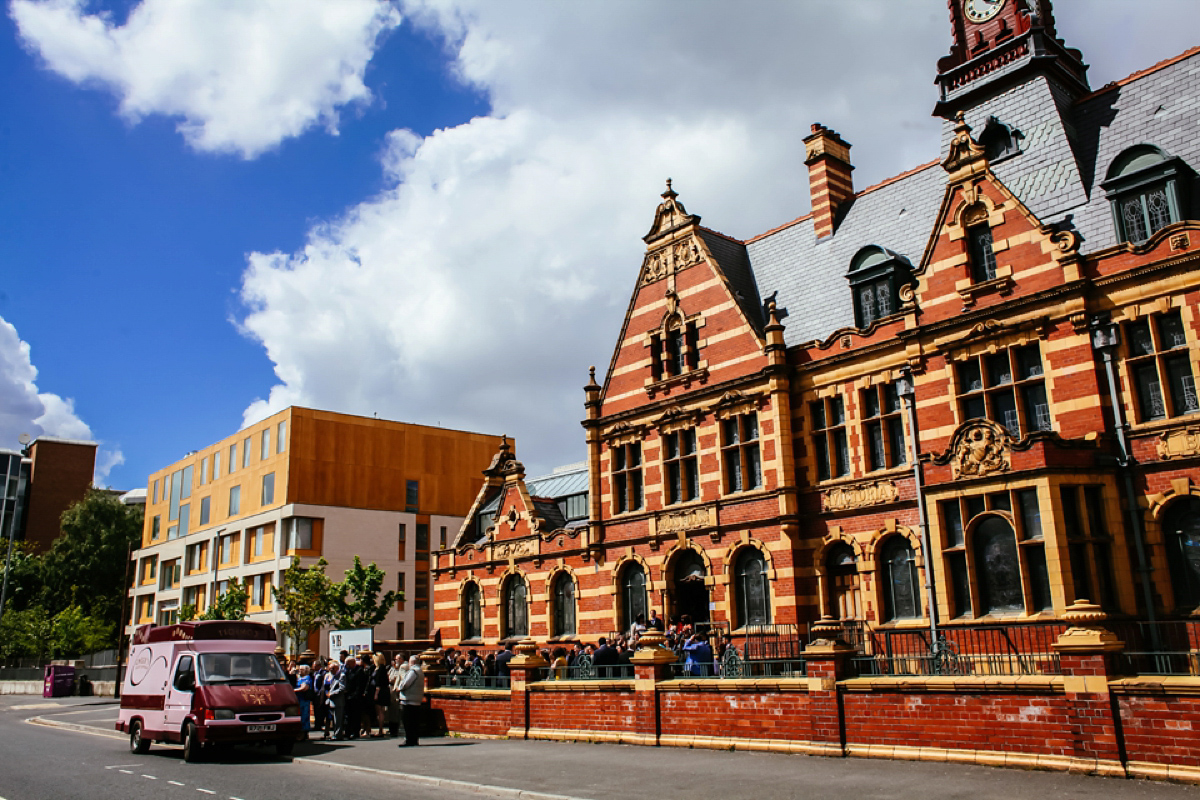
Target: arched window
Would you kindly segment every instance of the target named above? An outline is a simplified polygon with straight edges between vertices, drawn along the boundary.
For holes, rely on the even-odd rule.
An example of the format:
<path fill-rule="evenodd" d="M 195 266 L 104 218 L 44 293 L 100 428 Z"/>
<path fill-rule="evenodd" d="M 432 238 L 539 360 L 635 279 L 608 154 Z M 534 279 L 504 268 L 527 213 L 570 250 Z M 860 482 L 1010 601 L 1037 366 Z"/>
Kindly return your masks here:
<path fill-rule="evenodd" d="M 1171 503 L 1163 517 L 1163 525 L 1169 570 L 1177 609 L 1189 611 L 1200 606 L 1200 498 L 1190 496 Z"/>
<path fill-rule="evenodd" d="M 505 584 L 503 599 L 503 604 L 505 611 L 505 627 L 504 634 L 505 638 L 511 638 L 519 636 L 525 636 L 529 635 L 528 620 L 527 587 L 524 579 L 516 575 L 509 577 Z"/>
<path fill-rule="evenodd" d="M 916 618 L 921 616 L 918 576 L 913 548 L 908 540 L 902 536 L 894 536 L 886 542 L 881 552 L 883 569 L 881 588 L 883 594 L 884 616 L 885 621 Z"/>
<path fill-rule="evenodd" d="M 622 572 L 620 581 L 622 602 L 621 607 L 621 630 L 628 630 L 639 614 L 646 615 L 647 611 L 646 575 L 641 565 L 633 561 L 627 565 Z"/>
<path fill-rule="evenodd" d="M 1160 148 L 1144 144 L 1130 148 L 1119 155 L 1113 162 L 1102 185 L 1109 197 L 1119 240 L 1135 243 L 1145 241 L 1158 230 L 1183 218 L 1184 212 L 1181 201 L 1189 194 L 1180 187 L 1189 177 L 1189 170 L 1179 157 L 1168 157 Z"/>
<path fill-rule="evenodd" d="M 552 587 L 553 609 L 552 636 L 563 636 L 576 633 L 575 584 L 571 575 L 565 572 L 560 572 L 555 577 Z"/>
<path fill-rule="evenodd" d="M 736 587 L 736 623 L 739 628 L 747 625 L 770 624 L 770 603 L 766 560 L 760 551 L 752 547 L 746 547 L 737 558 L 734 572 Z"/>
<path fill-rule="evenodd" d="M 980 612 L 984 614 L 1019 611 L 1024 609 L 1023 594 L 1019 560 L 1014 530 L 1008 521 L 998 516 L 987 516 L 975 530 L 973 540 L 974 569 L 979 592 Z"/>
<path fill-rule="evenodd" d="M 860 619 L 860 605 L 857 564 L 853 547 L 842 541 L 832 547 L 826 557 L 825 563 L 829 592 L 829 614 L 837 619 Z"/>
<path fill-rule="evenodd" d="M 866 328 L 878 319 L 896 313 L 899 309 L 898 289 L 910 278 L 911 265 L 904 257 L 877 245 L 871 245 L 860 250 L 852 260 L 847 276 L 854 296 L 856 327 Z"/>
<path fill-rule="evenodd" d="M 465 587 L 462 596 L 462 639 L 469 640 L 481 638 L 482 634 L 481 605 L 479 585 L 474 582 L 468 582 Z"/>

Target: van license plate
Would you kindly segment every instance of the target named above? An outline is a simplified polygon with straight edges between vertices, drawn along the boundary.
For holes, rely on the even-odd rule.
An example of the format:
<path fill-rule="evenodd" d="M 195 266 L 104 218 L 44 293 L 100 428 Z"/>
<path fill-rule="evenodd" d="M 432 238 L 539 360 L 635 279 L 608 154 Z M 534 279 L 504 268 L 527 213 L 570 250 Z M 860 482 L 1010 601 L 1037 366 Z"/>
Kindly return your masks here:
<path fill-rule="evenodd" d="M 272 732 L 276 730 L 276 724 L 250 724 L 246 729 L 248 733 L 265 732 Z"/>

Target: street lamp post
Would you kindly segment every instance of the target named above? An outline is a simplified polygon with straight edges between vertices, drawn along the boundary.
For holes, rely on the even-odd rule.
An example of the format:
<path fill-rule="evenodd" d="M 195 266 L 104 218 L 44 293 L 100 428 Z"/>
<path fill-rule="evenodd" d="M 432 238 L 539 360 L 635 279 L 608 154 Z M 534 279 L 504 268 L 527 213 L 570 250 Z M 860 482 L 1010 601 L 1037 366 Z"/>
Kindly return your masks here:
<path fill-rule="evenodd" d="M 920 460 L 918 430 L 915 400 L 915 383 L 911 371 L 906 368 L 896 381 L 897 393 L 906 406 L 910 433 L 910 450 L 919 527 L 921 532 L 922 557 L 925 569 L 925 586 L 930 634 L 930 643 L 935 669 L 940 672 L 943 661 L 948 654 L 948 648 L 938 629 L 938 615 L 934 576 L 934 568 L 924 492 L 922 466 Z"/>
<path fill-rule="evenodd" d="M 1114 425 L 1120 452 L 1116 460 L 1122 475 L 1131 527 L 1133 534 L 1146 611 L 1152 639 L 1157 640 L 1157 632 L 1155 628 L 1155 609 L 1150 574 L 1152 570 L 1147 560 L 1143 528 L 1132 477 L 1132 468 L 1135 462 L 1127 438 L 1123 409 L 1115 374 L 1114 361 L 1120 342 L 1119 326 L 1107 318 L 1096 318 L 1091 321 L 1091 341 L 1093 349 L 1100 354 L 1104 363 L 1111 403 Z"/>

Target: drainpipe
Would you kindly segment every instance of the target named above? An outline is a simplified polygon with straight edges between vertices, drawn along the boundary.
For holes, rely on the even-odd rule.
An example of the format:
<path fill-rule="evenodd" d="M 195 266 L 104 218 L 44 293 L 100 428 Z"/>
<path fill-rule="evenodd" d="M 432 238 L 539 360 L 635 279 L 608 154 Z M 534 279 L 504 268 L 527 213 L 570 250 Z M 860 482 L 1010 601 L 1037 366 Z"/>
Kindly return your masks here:
<path fill-rule="evenodd" d="M 1135 547 L 1138 566 L 1152 641 L 1157 649 L 1158 633 L 1154 624 L 1156 619 L 1150 575 L 1152 571 L 1147 559 L 1143 527 L 1132 477 L 1132 468 L 1135 463 L 1126 436 L 1126 425 L 1114 367 L 1114 355 L 1120 343 L 1119 327 L 1109 319 L 1097 318 L 1091 321 L 1092 346 L 1103 358 L 1109 390 L 1114 422 L 1120 453 L 1116 461 L 1121 471 Z"/>
<path fill-rule="evenodd" d="M 905 368 L 897 382 L 898 393 L 903 400 L 907 411 L 910 431 L 910 451 L 918 516 L 918 525 L 921 531 L 922 554 L 925 567 L 925 586 L 931 641 L 931 648 L 936 662 L 943 649 L 938 629 L 938 614 L 934 578 L 934 564 L 927 515 L 923 481 L 923 472 L 919 455 L 918 431 L 915 398 L 915 383 L 911 371 Z"/>

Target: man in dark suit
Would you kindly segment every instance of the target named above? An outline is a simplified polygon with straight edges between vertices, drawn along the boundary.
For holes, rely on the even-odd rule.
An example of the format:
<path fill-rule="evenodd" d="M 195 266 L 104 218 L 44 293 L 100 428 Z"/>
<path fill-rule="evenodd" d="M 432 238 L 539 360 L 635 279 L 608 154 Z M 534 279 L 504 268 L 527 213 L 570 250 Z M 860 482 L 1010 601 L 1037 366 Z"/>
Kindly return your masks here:
<path fill-rule="evenodd" d="M 602 678 L 613 677 L 615 668 L 619 662 L 619 654 L 616 649 L 610 646 L 606 637 L 600 637 L 598 641 L 599 646 L 593 655 L 593 662 L 597 671 L 597 676 Z"/>
<path fill-rule="evenodd" d="M 359 665 L 354 656 L 349 656 L 346 661 L 346 725 L 346 734 L 349 739 L 355 739 L 359 736 L 369 675 L 368 670 Z"/>
<path fill-rule="evenodd" d="M 509 663 L 515 656 L 513 645 L 512 643 L 508 643 L 500 654 L 496 657 L 495 664 L 497 677 L 507 681 L 510 677 L 510 672 Z"/>

